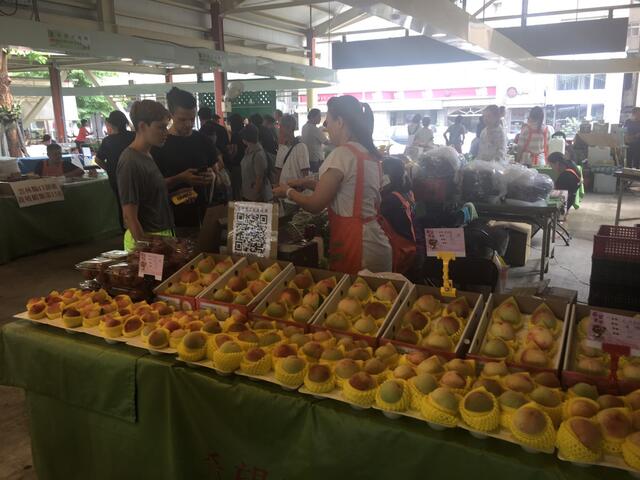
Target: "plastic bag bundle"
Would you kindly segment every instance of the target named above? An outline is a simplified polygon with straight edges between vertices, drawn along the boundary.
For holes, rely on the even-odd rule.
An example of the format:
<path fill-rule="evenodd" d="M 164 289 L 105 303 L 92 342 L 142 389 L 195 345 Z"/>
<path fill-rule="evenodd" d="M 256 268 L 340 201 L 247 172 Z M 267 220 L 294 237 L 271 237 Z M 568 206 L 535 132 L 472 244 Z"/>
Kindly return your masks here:
<path fill-rule="evenodd" d="M 506 182 L 504 176 L 504 165 L 497 162 L 489 162 L 479 160 L 468 163 L 462 170 L 462 194 L 465 201 L 473 201 L 482 203 L 491 202 L 505 195 L 507 191 Z"/>
<path fill-rule="evenodd" d="M 453 147 L 439 147 L 427 151 L 421 155 L 418 161 L 420 168 L 419 177 L 428 178 L 433 178 L 454 177 L 460 168 L 461 164 L 458 152 Z"/>
<path fill-rule="evenodd" d="M 507 198 L 532 203 L 546 199 L 554 187 L 553 181 L 549 176 L 540 173 L 535 170 L 517 164 L 508 166 L 505 171 L 505 177 L 507 185 Z"/>

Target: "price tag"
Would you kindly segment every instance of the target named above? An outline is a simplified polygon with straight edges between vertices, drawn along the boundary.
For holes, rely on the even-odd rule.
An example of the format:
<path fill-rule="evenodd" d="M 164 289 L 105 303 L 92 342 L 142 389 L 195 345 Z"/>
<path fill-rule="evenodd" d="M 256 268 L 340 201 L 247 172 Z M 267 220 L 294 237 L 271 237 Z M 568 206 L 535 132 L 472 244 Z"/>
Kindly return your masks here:
<path fill-rule="evenodd" d="M 162 280 L 164 261 L 164 255 L 145 252 L 140 252 L 139 263 L 139 269 L 138 276 L 143 278 L 146 274 L 152 276 L 158 281 Z"/>
<path fill-rule="evenodd" d="M 41 204 L 60 201 L 64 201 L 64 195 L 59 182 L 54 176 L 50 178 L 36 179 L 13 182 L 8 182 L 11 188 L 20 208 Z"/>
<path fill-rule="evenodd" d="M 466 255 L 464 232 L 464 228 L 435 228 L 431 229 L 425 229 L 426 248 L 427 256 L 436 257 L 440 253 L 451 253 L 458 257 L 465 257 Z"/>
<path fill-rule="evenodd" d="M 620 347 L 624 350 L 640 348 L 640 320 L 636 318 L 628 317 L 611 313 L 592 310 L 590 327 L 587 336 L 588 340 L 601 343 L 603 347 L 610 346 L 609 349 L 615 349 Z"/>

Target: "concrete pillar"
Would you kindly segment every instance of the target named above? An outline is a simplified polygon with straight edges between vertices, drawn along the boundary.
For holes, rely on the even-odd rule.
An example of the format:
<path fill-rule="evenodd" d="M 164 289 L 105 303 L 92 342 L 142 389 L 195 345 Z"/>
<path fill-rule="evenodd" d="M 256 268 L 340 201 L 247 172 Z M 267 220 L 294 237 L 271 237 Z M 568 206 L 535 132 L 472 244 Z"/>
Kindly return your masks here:
<path fill-rule="evenodd" d="M 316 42 L 313 30 L 308 30 L 306 38 L 307 44 L 309 65 L 314 67 L 316 56 Z M 307 89 L 306 95 L 307 101 L 307 111 L 311 110 L 315 105 L 315 93 L 314 89 Z"/>
<path fill-rule="evenodd" d="M 223 18 L 220 6 L 220 2 L 213 1 L 211 4 L 210 14 L 211 18 L 211 36 L 214 42 L 215 50 L 224 51 L 224 37 Z M 217 114 L 224 118 L 223 100 L 225 92 L 226 75 L 221 69 L 214 69 L 214 81 L 215 109 Z"/>
<path fill-rule="evenodd" d="M 66 142 L 66 138 L 65 117 L 62 93 L 61 77 L 59 69 L 54 64 L 49 64 L 49 74 L 51 90 L 51 94 L 54 114 L 54 118 L 56 133 L 56 138 L 59 143 L 63 143 Z"/>

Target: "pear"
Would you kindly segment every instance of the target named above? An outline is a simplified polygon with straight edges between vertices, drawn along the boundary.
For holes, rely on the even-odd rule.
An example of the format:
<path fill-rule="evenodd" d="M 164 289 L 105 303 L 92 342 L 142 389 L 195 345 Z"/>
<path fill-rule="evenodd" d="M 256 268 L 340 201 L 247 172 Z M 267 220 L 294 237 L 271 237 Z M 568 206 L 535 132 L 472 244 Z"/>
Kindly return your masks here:
<path fill-rule="evenodd" d="M 516 410 L 513 414 L 511 421 L 514 429 L 527 435 L 536 436 L 543 432 L 547 426 L 547 422 L 543 412 L 542 412 L 536 408 L 525 405 Z"/>
<path fill-rule="evenodd" d="M 427 373 L 423 373 L 410 378 L 409 381 L 416 387 L 419 392 L 423 394 L 427 394 L 433 391 L 438 387 L 436 378 L 431 374 Z"/>
<path fill-rule="evenodd" d="M 392 404 L 397 402 L 401 400 L 403 395 L 404 389 L 403 385 L 399 382 L 395 380 L 387 380 L 379 386 L 379 391 L 380 397 L 384 402 Z"/>
<path fill-rule="evenodd" d="M 451 391 L 443 387 L 441 387 L 436 389 L 429 394 L 431 401 L 445 410 L 451 412 L 457 413 L 459 403 L 458 399 Z"/>

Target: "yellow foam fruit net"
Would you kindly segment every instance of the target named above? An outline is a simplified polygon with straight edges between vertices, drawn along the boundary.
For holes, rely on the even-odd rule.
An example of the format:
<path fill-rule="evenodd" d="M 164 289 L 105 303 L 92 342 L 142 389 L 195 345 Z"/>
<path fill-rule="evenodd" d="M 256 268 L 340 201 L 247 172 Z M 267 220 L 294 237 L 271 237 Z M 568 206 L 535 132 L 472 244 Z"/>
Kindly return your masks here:
<path fill-rule="evenodd" d="M 623 443 L 621 449 L 623 458 L 625 462 L 629 466 L 636 470 L 640 470 L 640 447 L 634 443 L 629 440 L 629 436 Z"/>
<path fill-rule="evenodd" d="M 377 385 L 381 385 L 384 381 L 391 377 L 391 372 L 387 370 L 385 370 L 380 373 L 371 375 L 374 379 L 376 381 Z"/>
<path fill-rule="evenodd" d="M 607 434 L 607 432 L 601 428 L 603 436 L 603 450 L 607 453 L 618 455 L 622 454 L 622 446 L 624 439 L 615 438 Z M 631 423 L 630 413 L 629 409 L 625 407 L 616 407 L 615 409 L 623 412 L 628 417 Z M 598 420 L 598 416 L 596 416 L 596 420 Z"/>
<path fill-rule="evenodd" d="M 464 387 L 462 388 L 453 388 L 446 386 L 445 387 L 452 392 L 457 395 L 464 396 L 467 392 L 473 383 L 474 379 L 471 377 L 465 377 L 466 383 Z"/>
<path fill-rule="evenodd" d="M 571 461 L 589 463 L 597 461 L 602 456 L 600 451 L 595 452 L 586 447 L 578 438 L 569 425 L 567 421 L 564 421 L 560 426 L 557 434 L 556 445 L 558 448 L 560 455 L 564 458 Z"/>
<path fill-rule="evenodd" d="M 543 405 L 536 403 L 536 406 L 545 413 L 547 414 L 552 421 L 555 428 L 559 426 L 563 419 L 563 403 L 561 403 L 555 407 L 551 407 Z"/>
<path fill-rule="evenodd" d="M 453 333 L 450 337 L 453 344 L 456 345 L 460 339 L 466 325 L 466 320 L 462 318 L 456 314 L 452 312 L 447 315 L 454 317 L 459 321 L 459 327 L 457 331 Z"/>
<path fill-rule="evenodd" d="M 213 357 L 213 364 L 215 369 L 225 372 L 232 372 L 239 368 L 241 362 L 244 355 L 244 351 L 229 353 L 223 353 L 219 349 L 214 352 Z"/>
<path fill-rule="evenodd" d="M 251 375 L 256 375 L 258 376 L 267 374 L 271 370 L 272 366 L 272 360 L 271 355 L 267 354 L 255 362 L 248 361 L 244 356 L 241 361 L 240 366 L 240 370 L 244 373 Z"/>
<path fill-rule="evenodd" d="M 515 409 L 511 407 L 501 406 L 500 417 L 500 425 L 505 428 L 509 429 L 511 425 L 511 418 L 516 409 Z"/>
<path fill-rule="evenodd" d="M 250 349 L 258 347 L 258 343 L 256 342 L 251 342 L 241 341 L 236 338 L 235 340 L 242 349 L 242 350 L 246 351 Z"/>
<path fill-rule="evenodd" d="M 460 413 L 463 420 L 473 429 L 484 432 L 490 432 L 496 430 L 500 424 L 500 408 L 495 396 L 490 393 L 483 387 L 479 387 L 467 393 L 460 404 Z M 482 392 L 487 395 L 492 401 L 492 407 L 490 411 L 486 412 L 477 412 L 469 410 L 465 408 L 465 398 L 473 392 Z"/>
<path fill-rule="evenodd" d="M 420 411 L 422 415 L 427 421 L 449 427 L 455 427 L 458 423 L 457 412 L 445 409 L 433 402 L 429 394 L 424 396 L 420 405 Z"/>
<path fill-rule="evenodd" d="M 314 382 L 309 379 L 307 374 L 304 379 L 304 384 L 307 389 L 313 393 L 327 393 L 332 391 L 335 387 L 335 377 L 333 373 L 330 376 L 325 382 Z"/>
<path fill-rule="evenodd" d="M 636 358 L 630 358 L 626 356 L 622 356 L 619 358 L 617 374 L 618 379 L 625 379 L 624 370 L 623 370 L 625 366 L 629 364 L 633 365 L 637 365 L 640 363 L 640 359 Z"/>
<path fill-rule="evenodd" d="M 296 387 L 300 386 L 303 382 L 306 374 L 307 369 L 306 362 L 304 368 L 300 372 L 296 373 L 287 373 L 282 367 L 282 361 L 277 361 L 274 366 L 275 378 L 281 383 L 287 386 L 292 387 Z"/>
<path fill-rule="evenodd" d="M 537 450 L 547 451 L 549 450 L 553 450 L 556 442 L 556 433 L 551 420 L 548 415 L 541 410 L 537 404 L 530 402 L 519 408 L 528 407 L 537 409 L 542 412 L 545 418 L 545 427 L 543 431 L 536 435 L 527 434 L 514 427 L 513 420 L 513 415 L 511 415 L 509 429 L 517 441 L 521 444 Z"/>
<path fill-rule="evenodd" d="M 194 362 L 202 360 L 206 355 L 206 343 L 202 348 L 194 349 L 190 349 L 185 346 L 184 342 L 180 342 L 177 348 L 178 354 L 180 359 L 190 362 Z"/>
<path fill-rule="evenodd" d="M 407 382 L 409 392 L 411 397 L 410 407 L 415 410 L 419 411 L 421 407 L 420 406 L 422 400 L 426 395 L 421 392 L 415 385 L 411 380 Z"/>
<path fill-rule="evenodd" d="M 399 412 L 406 411 L 411 404 L 412 400 L 412 395 L 407 383 L 405 380 L 397 379 L 395 380 L 402 384 L 403 392 L 401 398 L 397 402 L 391 403 L 386 402 L 381 398 L 380 393 L 380 388 L 377 389 L 375 397 L 375 402 L 378 407 L 384 410 L 394 412 Z"/>
<path fill-rule="evenodd" d="M 589 398 L 584 397 L 580 397 L 572 396 L 574 397 L 568 398 L 564 401 L 562 405 L 562 409 L 563 419 L 565 420 L 571 417 L 570 413 L 570 409 L 571 405 L 577 401 L 577 400 L 584 401 L 593 406 L 596 412 L 599 410 L 600 406 L 597 402 Z"/>
<path fill-rule="evenodd" d="M 343 381 L 342 386 L 343 390 L 342 391 L 344 398 L 351 403 L 361 406 L 365 407 L 369 407 L 374 403 L 375 399 L 376 392 L 376 388 L 364 391 L 359 390 L 354 388 L 348 381 Z"/>

